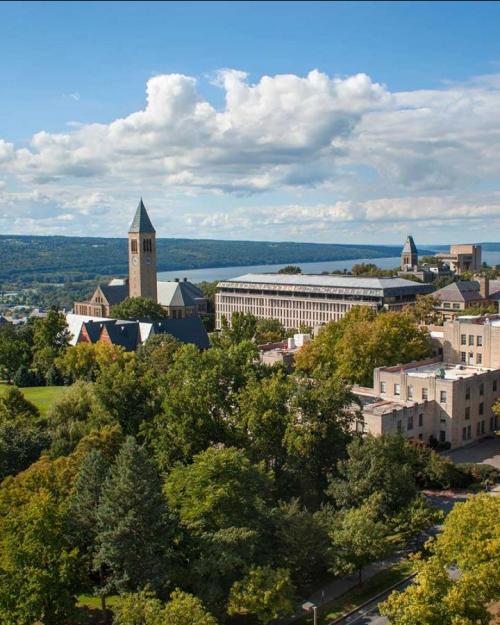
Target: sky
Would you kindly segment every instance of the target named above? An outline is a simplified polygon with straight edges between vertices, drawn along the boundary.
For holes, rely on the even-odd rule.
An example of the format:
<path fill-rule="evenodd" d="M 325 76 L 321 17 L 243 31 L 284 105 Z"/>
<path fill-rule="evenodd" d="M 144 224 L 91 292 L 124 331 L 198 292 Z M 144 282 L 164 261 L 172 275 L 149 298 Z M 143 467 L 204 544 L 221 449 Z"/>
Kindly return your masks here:
<path fill-rule="evenodd" d="M 141 195 L 160 237 L 175 237 L 348 243 L 399 244 L 411 232 L 418 244 L 500 241 L 500 2 L 0 2 L 0 233 L 5 234 L 61 234 L 85 236 L 124 236 Z"/>

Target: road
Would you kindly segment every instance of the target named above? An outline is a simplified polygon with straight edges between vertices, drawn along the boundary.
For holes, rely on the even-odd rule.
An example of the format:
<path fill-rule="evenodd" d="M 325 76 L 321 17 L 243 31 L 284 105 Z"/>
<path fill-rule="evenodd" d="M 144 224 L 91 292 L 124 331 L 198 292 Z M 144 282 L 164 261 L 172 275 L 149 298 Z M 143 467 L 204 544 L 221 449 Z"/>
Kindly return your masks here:
<path fill-rule="evenodd" d="M 389 622 L 386 617 L 380 615 L 378 609 L 378 605 L 384 601 L 392 591 L 391 590 L 352 614 L 340 621 L 335 621 L 336 625 L 389 625 Z M 402 591 L 413 581 L 408 579 L 395 589 L 394 590 Z"/>

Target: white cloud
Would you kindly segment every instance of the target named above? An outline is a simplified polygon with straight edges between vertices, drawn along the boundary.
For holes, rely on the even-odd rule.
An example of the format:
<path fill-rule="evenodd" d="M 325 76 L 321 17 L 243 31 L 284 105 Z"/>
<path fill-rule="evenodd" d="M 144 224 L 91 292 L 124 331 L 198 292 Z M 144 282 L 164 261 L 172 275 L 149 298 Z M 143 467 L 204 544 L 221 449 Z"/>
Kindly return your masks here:
<path fill-rule="evenodd" d="M 213 82 L 224 91 L 225 105 L 219 110 L 201 95 L 195 78 L 180 74 L 156 75 L 147 82 L 145 108 L 108 123 L 70 124 L 70 130 L 61 133 L 37 132 L 26 147 L 19 147 L 0 139 L 0 162 L 5 185 L 0 190 L 0 209 L 12 211 L 16 206 L 16 219 L 31 219 L 47 225 L 54 219 L 66 223 L 68 233 L 84 224 L 92 232 L 89 216 L 109 217 L 113 235 L 121 233 L 110 214 L 118 208 L 128 215 L 130 199 L 143 192 L 160 205 L 167 196 L 173 206 L 182 207 L 183 215 L 164 214 L 178 226 L 173 236 L 191 232 L 213 236 L 221 233 L 258 238 L 259 229 L 266 228 L 265 238 L 296 235 L 300 228 L 310 238 L 335 234 L 340 226 L 346 232 L 362 232 L 361 224 L 375 222 L 388 231 L 389 227 L 401 229 L 411 222 L 418 229 L 422 219 L 427 224 L 473 222 L 476 229 L 499 217 L 500 165 L 500 76 L 482 76 L 463 84 L 448 84 L 439 89 L 393 93 L 364 74 L 337 79 L 315 70 L 303 77 L 291 74 L 263 77 L 253 84 L 244 72 L 225 68 L 217 73 Z M 295 195 L 295 203 L 269 204 L 265 198 Z M 255 195 L 262 199 L 260 206 L 242 204 L 241 198 Z M 216 197 L 225 198 L 224 208 L 213 204 Z M 318 201 L 315 195 L 330 196 L 332 201 Z M 77 101 L 79 93 L 65 95 Z M 236 200 L 228 207 L 227 196 Z M 196 203 L 206 205 L 200 211 Z"/>

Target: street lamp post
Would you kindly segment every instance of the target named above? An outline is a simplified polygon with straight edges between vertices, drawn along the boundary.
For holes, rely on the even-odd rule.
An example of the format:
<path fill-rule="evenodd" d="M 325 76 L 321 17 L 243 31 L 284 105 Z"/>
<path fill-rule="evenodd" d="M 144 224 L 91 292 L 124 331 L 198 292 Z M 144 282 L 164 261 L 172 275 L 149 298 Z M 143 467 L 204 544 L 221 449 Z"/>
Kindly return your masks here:
<path fill-rule="evenodd" d="M 302 607 L 305 611 L 310 612 L 312 609 L 313 615 L 313 625 L 317 625 L 317 605 L 316 605 L 311 602 L 307 602 L 302 605 Z"/>

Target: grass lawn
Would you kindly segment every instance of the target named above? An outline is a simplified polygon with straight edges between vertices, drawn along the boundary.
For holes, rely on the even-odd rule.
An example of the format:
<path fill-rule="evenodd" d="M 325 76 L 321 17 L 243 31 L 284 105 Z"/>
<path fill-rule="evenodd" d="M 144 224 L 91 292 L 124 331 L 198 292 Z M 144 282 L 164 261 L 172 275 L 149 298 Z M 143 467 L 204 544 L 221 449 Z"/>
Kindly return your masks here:
<path fill-rule="evenodd" d="M 318 621 L 319 625 L 324 625 L 361 605 L 387 588 L 401 581 L 415 571 L 412 561 L 404 560 L 375 575 L 366 581 L 361 588 L 356 588 L 349 591 L 337 599 L 322 606 L 318 611 Z M 313 622 L 312 614 L 303 617 L 296 622 L 302 625 L 308 624 Z"/>
<path fill-rule="evenodd" d="M 42 416 L 46 414 L 51 405 L 64 391 L 68 387 L 62 386 L 43 386 L 39 387 L 28 387 L 20 389 L 26 398 L 38 407 Z M 10 387 L 4 384 L 0 384 L 0 396 Z"/>

